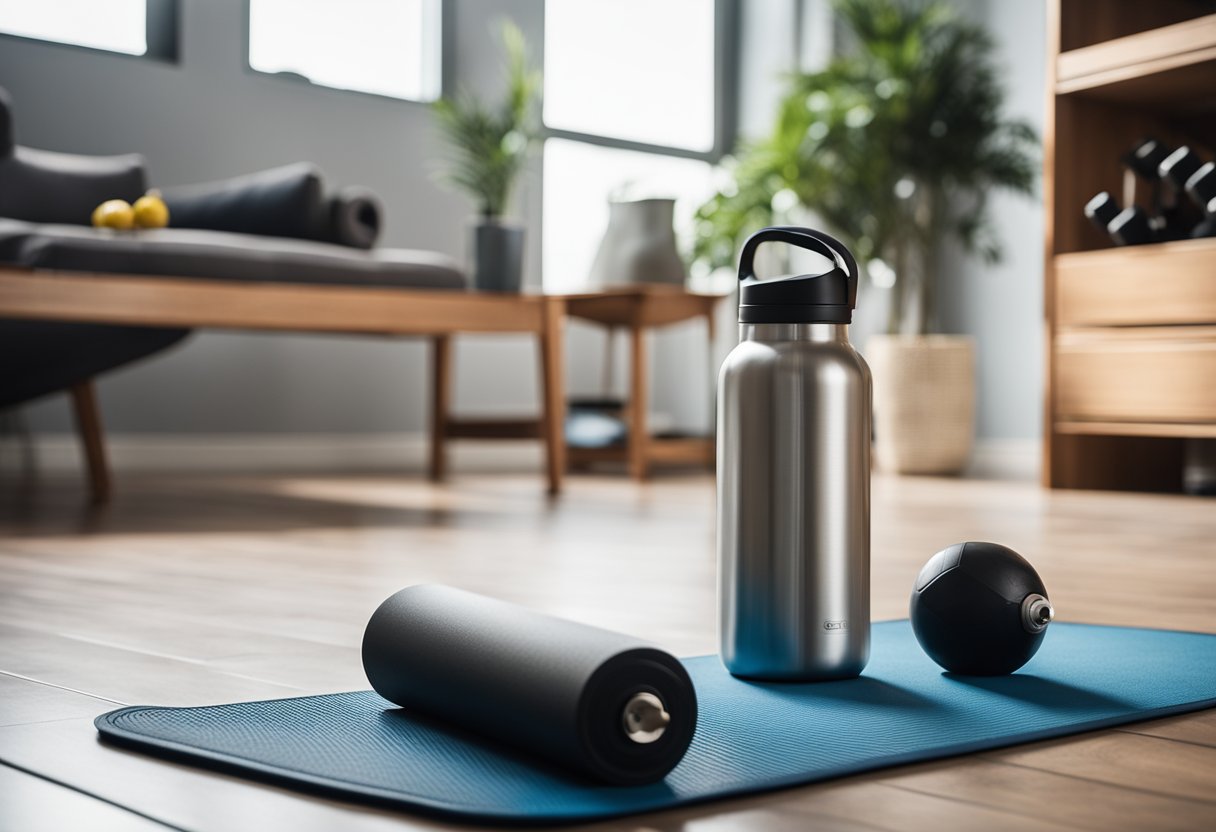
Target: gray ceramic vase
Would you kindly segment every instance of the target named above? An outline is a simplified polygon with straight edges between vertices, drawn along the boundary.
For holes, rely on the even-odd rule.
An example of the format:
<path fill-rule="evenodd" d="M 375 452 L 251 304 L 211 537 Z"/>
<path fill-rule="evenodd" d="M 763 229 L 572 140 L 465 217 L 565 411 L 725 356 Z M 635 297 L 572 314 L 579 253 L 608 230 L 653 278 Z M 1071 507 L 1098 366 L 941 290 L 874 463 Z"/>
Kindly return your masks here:
<path fill-rule="evenodd" d="M 482 218 L 473 228 L 473 259 L 474 265 L 473 286 L 477 291 L 507 293 L 518 293 L 521 289 L 524 246 L 524 228 L 506 224 L 496 218 Z"/>
<path fill-rule="evenodd" d="M 593 289 L 636 284 L 683 284 L 686 276 L 684 263 L 678 254 L 673 226 L 674 199 L 645 199 L 635 201 L 611 202 L 608 227 L 592 265 L 588 281 Z"/>

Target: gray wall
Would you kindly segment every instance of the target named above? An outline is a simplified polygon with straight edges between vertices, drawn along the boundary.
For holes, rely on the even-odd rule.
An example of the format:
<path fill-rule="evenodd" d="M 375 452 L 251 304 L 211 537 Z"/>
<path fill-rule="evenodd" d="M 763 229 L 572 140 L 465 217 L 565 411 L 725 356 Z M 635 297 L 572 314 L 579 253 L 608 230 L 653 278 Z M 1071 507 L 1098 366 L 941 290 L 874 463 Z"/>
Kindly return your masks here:
<path fill-rule="evenodd" d="M 244 0 L 183 0 L 181 61 L 172 64 L 9 38 L 0 39 L 0 82 L 13 96 L 19 142 L 62 151 L 103 154 L 138 150 L 147 156 L 152 183 L 165 185 L 219 178 L 298 160 L 316 161 L 334 184 L 366 184 L 382 195 L 386 210 L 385 244 L 435 249 L 463 258 L 470 204 L 436 185 L 432 174 L 440 149 L 425 105 L 325 89 L 244 69 Z M 426 354 L 422 343 L 363 338 L 201 333 L 174 352 L 113 375 L 100 388 L 108 426 L 116 432 L 405 431 L 422 429 L 425 414 Z M 534 406 L 536 361 L 526 337 L 465 338 L 458 346 L 457 405 L 468 409 L 522 411 Z M 543 23 L 543 0 L 449 0 L 455 25 L 450 37 L 456 84 L 496 92 L 500 53 L 495 41 L 496 21 L 506 13 L 516 20 L 539 52 Z M 36 429 L 67 429 L 67 404 L 55 397 L 27 408 L 27 418 Z M 539 165 L 535 165 L 518 195 L 519 214 L 531 230 L 540 228 Z M 539 239 L 532 235 L 526 262 L 530 281 L 539 282 Z"/>
<path fill-rule="evenodd" d="M 1041 195 L 1030 198 L 995 193 L 991 202 L 992 218 L 1001 231 L 1006 256 L 1003 262 L 994 266 L 965 257 L 956 251 L 946 252 L 938 310 L 943 331 L 973 334 L 977 343 L 978 435 L 985 438 L 1029 438 L 1041 435 L 1043 372 L 1043 281 L 1044 217 Z M 959 0 L 959 4 L 985 22 L 996 39 L 1008 92 L 1008 113 L 1029 120 L 1042 133 L 1045 112 L 1046 12 L 1043 0 L 1012 3 L 1001 0 Z"/>
<path fill-rule="evenodd" d="M 175 65 L 8 38 L 0 39 L 0 82 L 14 97 L 18 140 L 33 146 L 84 153 L 144 152 L 154 184 L 173 184 L 217 178 L 302 159 L 317 162 L 335 184 L 368 184 L 380 193 L 386 204 L 385 244 L 435 249 L 463 258 L 470 204 L 436 185 L 432 174 L 440 149 L 425 105 L 334 91 L 250 72 L 243 68 L 243 0 L 183 0 L 182 59 Z M 421 430 L 426 418 L 426 351 L 419 342 L 336 337 L 201 333 L 172 353 L 115 374 L 100 387 L 106 419 L 114 432 L 360 432 Z M 997 438 L 1037 436 L 1041 369 L 1042 212 L 1037 202 L 1001 196 L 994 201 L 995 218 L 1004 229 L 1009 259 L 993 268 L 950 253 L 944 265 L 941 318 L 945 331 L 970 332 L 977 337 L 980 367 L 979 434 Z M 825 0 L 766 0 L 741 3 L 740 123 L 747 133 L 767 129 L 783 69 L 817 57 L 795 54 L 795 5 L 801 1 L 807 27 L 823 20 Z M 519 337 L 466 337 L 458 342 L 456 407 L 469 412 L 528 412 L 536 406 L 535 357 L 529 340 Z M 543 32 L 543 0 L 446 0 L 451 9 L 451 82 L 492 93 L 498 89 L 499 53 L 494 41 L 495 20 L 507 14 L 520 24 L 539 55 Z M 988 22 L 998 40 L 1010 88 L 1010 110 L 1043 124 L 1044 3 L 956 0 L 969 13 Z M 702 376 L 731 345 L 730 310 L 723 309 L 717 355 L 707 360 L 698 324 L 657 335 L 654 402 L 679 426 L 696 429 L 710 424 L 710 407 Z M 599 392 L 603 336 L 575 324 L 571 327 L 569 387 L 574 394 Z M 540 166 L 538 158 L 519 189 L 517 214 L 529 227 L 528 281 L 539 284 Z M 27 418 L 37 430 L 65 430 L 69 425 L 66 403 L 58 396 L 27 408 Z M 827 41 L 812 37 L 806 40 L 821 51 Z"/>

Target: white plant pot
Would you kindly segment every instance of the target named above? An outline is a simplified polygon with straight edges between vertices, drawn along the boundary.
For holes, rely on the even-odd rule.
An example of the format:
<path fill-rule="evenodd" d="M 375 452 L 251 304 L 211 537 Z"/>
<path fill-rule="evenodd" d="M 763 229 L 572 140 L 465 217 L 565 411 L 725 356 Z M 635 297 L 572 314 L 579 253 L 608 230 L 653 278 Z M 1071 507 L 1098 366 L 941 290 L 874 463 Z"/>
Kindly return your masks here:
<path fill-rule="evenodd" d="M 868 340 L 865 355 L 873 373 L 874 387 L 875 457 L 880 470 L 903 474 L 958 474 L 968 465 L 973 445 L 975 428 L 975 371 L 974 344 L 969 337 L 945 335 L 913 336 L 875 335 Z"/>

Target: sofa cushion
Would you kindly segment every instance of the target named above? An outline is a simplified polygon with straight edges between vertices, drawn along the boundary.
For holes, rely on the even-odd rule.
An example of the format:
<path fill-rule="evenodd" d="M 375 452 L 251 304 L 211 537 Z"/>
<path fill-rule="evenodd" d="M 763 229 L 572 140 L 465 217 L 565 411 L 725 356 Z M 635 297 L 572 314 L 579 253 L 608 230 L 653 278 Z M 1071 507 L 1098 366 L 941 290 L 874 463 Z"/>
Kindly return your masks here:
<path fill-rule="evenodd" d="M 0 218 L 0 262 L 34 268 L 141 275 L 161 275 L 205 279 L 244 280 L 267 282 L 408 287 L 458 290 L 466 287 L 466 277 L 449 257 L 433 252 L 401 249 L 360 250 L 328 243 L 193 229 L 153 229 L 123 231 L 66 225 L 38 224 Z"/>

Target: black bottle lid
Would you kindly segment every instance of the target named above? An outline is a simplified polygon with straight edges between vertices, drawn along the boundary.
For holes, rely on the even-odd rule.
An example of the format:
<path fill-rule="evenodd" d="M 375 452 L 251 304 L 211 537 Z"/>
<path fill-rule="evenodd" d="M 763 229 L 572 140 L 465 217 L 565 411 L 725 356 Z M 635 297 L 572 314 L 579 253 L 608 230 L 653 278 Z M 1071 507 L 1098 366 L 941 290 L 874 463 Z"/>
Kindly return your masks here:
<path fill-rule="evenodd" d="M 768 227 L 754 234 L 746 241 L 741 252 L 739 269 L 740 289 L 739 322 L 744 323 L 850 323 L 856 300 L 858 270 L 856 262 L 849 250 L 838 240 L 822 232 L 800 227 Z M 756 277 L 754 270 L 754 258 L 757 247 L 764 242 L 782 242 L 821 254 L 836 264 L 824 273 L 795 275 L 763 280 Z"/>

